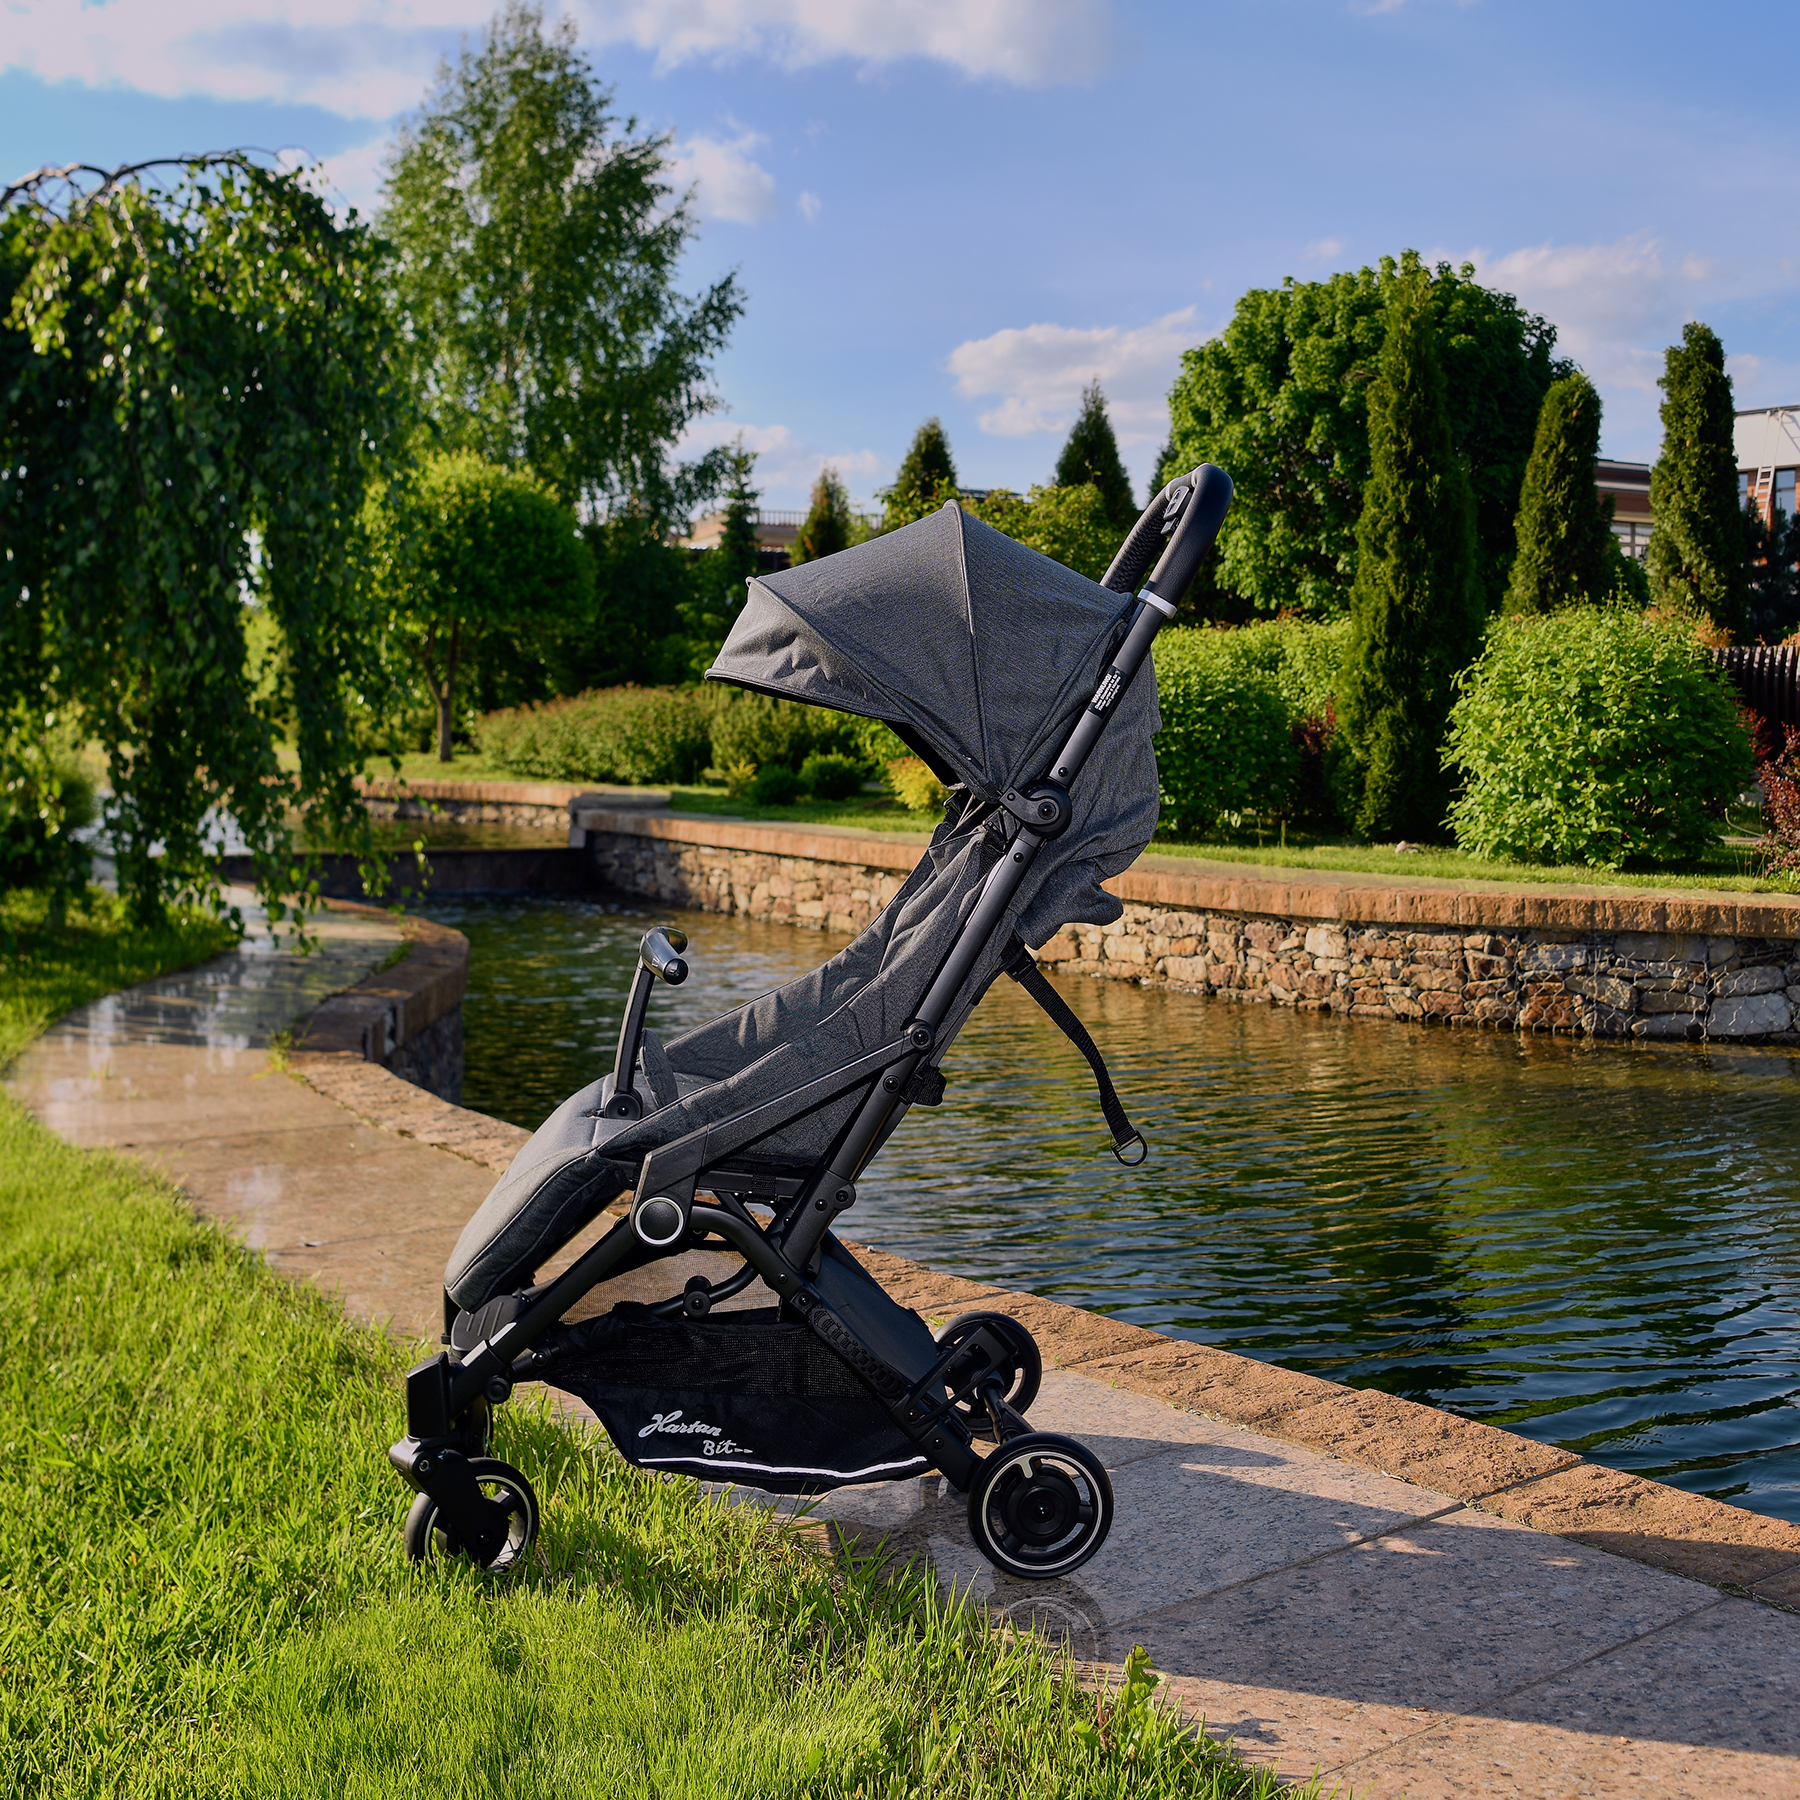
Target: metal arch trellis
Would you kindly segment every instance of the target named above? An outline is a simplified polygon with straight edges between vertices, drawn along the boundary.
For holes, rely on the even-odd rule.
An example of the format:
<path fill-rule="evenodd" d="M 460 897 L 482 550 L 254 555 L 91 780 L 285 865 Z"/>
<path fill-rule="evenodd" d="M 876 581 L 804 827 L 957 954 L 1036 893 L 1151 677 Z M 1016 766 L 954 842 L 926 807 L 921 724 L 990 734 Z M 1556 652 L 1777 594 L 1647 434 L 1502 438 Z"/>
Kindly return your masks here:
<path fill-rule="evenodd" d="M 110 168 L 84 162 L 41 166 L 0 189 L 0 214 L 20 203 L 46 217 L 65 221 L 79 206 L 89 205 L 147 171 L 162 169 L 179 170 L 191 177 L 218 169 L 234 170 L 254 179 L 280 179 L 302 171 L 285 171 L 273 162 L 277 154 L 254 145 L 228 150 L 151 158 Z"/>

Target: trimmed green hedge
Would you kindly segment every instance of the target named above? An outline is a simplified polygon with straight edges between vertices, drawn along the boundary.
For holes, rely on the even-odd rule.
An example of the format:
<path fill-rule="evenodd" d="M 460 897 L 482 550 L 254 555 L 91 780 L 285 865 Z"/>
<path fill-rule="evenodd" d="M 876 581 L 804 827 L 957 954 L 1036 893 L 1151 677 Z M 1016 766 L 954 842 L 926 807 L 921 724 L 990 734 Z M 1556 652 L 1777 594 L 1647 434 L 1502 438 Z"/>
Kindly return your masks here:
<path fill-rule="evenodd" d="M 1551 615 L 1501 620 L 1490 627 L 1482 655 L 1461 677 L 1445 750 L 1445 765 L 1461 771 L 1464 787 L 1449 816 L 1459 846 L 1480 856 L 1541 863 L 1582 863 L 1612 871 L 1629 861 L 1668 865 L 1698 858 L 1722 830 L 1725 807 L 1751 778 L 1751 743 L 1729 688 L 1689 629 L 1646 619 L 1632 610 L 1579 607 Z"/>
<path fill-rule="evenodd" d="M 1325 804 L 1319 767 L 1347 626 L 1280 619 L 1235 629 L 1181 628 L 1160 633 L 1154 652 L 1163 727 L 1156 740 L 1165 828 L 1183 834 L 1207 833 L 1229 815 L 1248 813 L 1284 817 L 1301 810 L 1319 811 Z"/>
<path fill-rule="evenodd" d="M 716 689 L 624 687 L 594 690 L 571 697 L 485 715 L 476 732 L 482 754 L 512 773 L 541 779 L 646 784 L 688 783 L 696 780 L 712 759 L 712 728 L 723 697 Z"/>

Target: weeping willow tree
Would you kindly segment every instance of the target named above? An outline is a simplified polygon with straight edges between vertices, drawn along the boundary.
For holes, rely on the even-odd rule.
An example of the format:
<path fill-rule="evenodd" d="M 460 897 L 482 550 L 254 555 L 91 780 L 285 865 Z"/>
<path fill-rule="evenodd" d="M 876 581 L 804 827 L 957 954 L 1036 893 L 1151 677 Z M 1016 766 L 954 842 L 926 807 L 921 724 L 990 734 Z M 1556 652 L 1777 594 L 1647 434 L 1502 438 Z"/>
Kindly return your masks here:
<path fill-rule="evenodd" d="M 281 895 L 304 885 L 296 841 L 367 850 L 368 824 L 352 783 L 359 764 L 353 706 L 379 679 L 360 515 L 371 483 L 393 475 L 408 428 L 371 234 L 355 219 L 339 224 L 303 175 L 271 169 L 236 153 L 177 163 L 41 171 L 0 194 L 0 518 L 7 586 L 0 612 L 0 706 L 15 728 L 0 738 L 0 791 L 16 794 L 41 760 L 33 741 L 54 727 L 100 749 L 111 794 L 105 811 L 122 888 L 139 918 L 155 918 L 173 898 L 219 899 L 218 844 L 229 831 L 248 849 L 272 916 L 284 917 Z M 280 666 L 259 666 L 246 626 L 256 613 L 273 622 Z"/>

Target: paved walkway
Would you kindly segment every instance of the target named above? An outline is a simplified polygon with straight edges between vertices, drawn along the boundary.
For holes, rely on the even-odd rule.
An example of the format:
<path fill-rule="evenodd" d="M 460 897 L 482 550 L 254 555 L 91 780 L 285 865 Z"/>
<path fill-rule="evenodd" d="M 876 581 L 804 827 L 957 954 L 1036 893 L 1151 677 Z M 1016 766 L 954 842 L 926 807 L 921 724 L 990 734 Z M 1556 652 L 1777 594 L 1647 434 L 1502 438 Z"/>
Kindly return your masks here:
<path fill-rule="evenodd" d="M 1451 1496 L 1061 1369 L 1050 1371 L 1033 1423 L 1086 1438 L 1112 1469 L 1119 1510 L 1110 1543 L 1073 1581 L 1038 1585 L 997 1578 L 968 1544 L 962 1500 L 939 1479 L 842 1491 L 820 1505 L 821 1514 L 926 1551 L 940 1571 L 1009 1615 L 1066 1633 L 1080 1657 L 1111 1664 L 1142 1642 L 1183 1703 L 1254 1758 L 1370 1798 L 1502 1795 L 1687 1799 L 1800 1795 L 1800 1616 L 1477 1510 Z M 72 1014 L 20 1059 L 8 1087 L 70 1140 L 132 1149 L 179 1181 L 205 1214 L 231 1222 L 281 1270 L 339 1291 L 351 1315 L 421 1336 L 437 1332 L 440 1273 L 451 1241 L 494 1179 L 490 1167 L 365 1122 L 317 1090 L 268 1072 L 266 1046 L 275 1031 L 382 959 L 398 933 L 386 920 L 336 914 L 326 922 L 324 956 L 304 961 L 257 947 Z"/>

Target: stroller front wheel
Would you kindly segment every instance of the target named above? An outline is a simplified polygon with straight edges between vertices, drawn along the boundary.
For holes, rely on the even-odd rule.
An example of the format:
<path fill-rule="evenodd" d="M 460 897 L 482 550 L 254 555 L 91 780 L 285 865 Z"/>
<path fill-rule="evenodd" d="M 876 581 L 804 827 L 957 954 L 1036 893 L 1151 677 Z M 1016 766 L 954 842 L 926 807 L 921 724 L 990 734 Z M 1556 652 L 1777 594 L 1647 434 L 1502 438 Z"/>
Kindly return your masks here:
<path fill-rule="evenodd" d="M 535 1540 L 538 1527 L 538 1503 L 534 1492 L 522 1473 L 496 1458 L 475 1457 L 468 1464 L 484 1499 L 505 1509 L 507 1534 L 483 1566 L 496 1573 L 507 1573 L 521 1566 Z M 449 1558 L 461 1554 L 482 1561 L 471 1547 L 464 1545 L 451 1521 L 430 1494 L 420 1493 L 409 1510 L 403 1530 L 404 1547 L 409 1560 L 423 1562 L 435 1557 Z"/>
<path fill-rule="evenodd" d="M 1012 1439 L 984 1459 L 970 1489 L 968 1504 L 969 1527 L 976 1547 L 998 1568 L 1021 1579 L 1043 1580 L 1067 1575 L 1090 1559 L 1106 1540 L 1113 1517 L 1113 1493 L 1104 1467 L 1088 1448 L 1067 1437 L 1031 1432 Z"/>
<path fill-rule="evenodd" d="M 1042 1376 L 1042 1358 L 1030 1331 L 1008 1315 L 991 1311 L 979 1311 L 956 1316 L 934 1335 L 940 1347 L 970 1345 L 969 1355 L 951 1366 L 945 1377 L 946 1385 L 955 1392 L 989 1367 L 982 1344 L 997 1338 L 1005 1348 L 1005 1355 L 991 1369 L 1001 1378 L 1003 1400 L 1013 1411 L 1024 1414 L 1038 1395 Z M 992 1438 L 993 1430 L 987 1407 L 974 1397 L 957 1402 L 953 1410 L 975 1437 Z"/>

